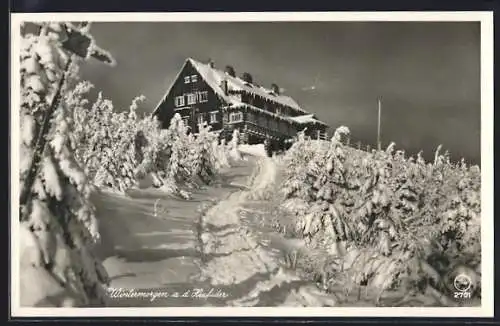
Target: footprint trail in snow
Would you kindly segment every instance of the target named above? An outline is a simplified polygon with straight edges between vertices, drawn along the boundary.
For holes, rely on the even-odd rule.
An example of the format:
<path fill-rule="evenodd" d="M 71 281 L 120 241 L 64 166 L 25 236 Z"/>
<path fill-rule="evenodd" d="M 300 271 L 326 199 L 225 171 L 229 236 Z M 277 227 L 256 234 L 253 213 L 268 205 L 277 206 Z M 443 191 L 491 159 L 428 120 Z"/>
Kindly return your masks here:
<path fill-rule="evenodd" d="M 240 191 L 232 194 L 226 199 L 209 209 L 202 218 L 201 248 L 203 248 L 203 259 L 201 279 L 209 282 L 212 286 L 225 289 L 229 294 L 228 300 L 224 303 L 228 306 L 335 306 L 334 298 L 323 293 L 309 282 L 302 281 L 293 271 L 287 270 L 280 265 L 280 251 L 268 247 L 268 242 L 260 240 L 252 229 L 242 223 L 242 218 L 240 213 L 243 204 L 256 195 L 257 197 L 268 190 L 276 175 L 275 166 L 270 159 L 262 158 L 257 174 L 249 187 L 249 191 Z"/>

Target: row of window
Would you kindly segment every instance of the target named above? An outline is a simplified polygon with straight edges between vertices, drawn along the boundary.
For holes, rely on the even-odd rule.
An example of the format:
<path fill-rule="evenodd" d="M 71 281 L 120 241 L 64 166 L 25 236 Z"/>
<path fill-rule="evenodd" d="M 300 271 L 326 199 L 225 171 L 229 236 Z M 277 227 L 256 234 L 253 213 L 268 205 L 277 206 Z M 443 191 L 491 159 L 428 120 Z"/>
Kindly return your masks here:
<path fill-rule="evenodd" d="M 219 122 L 218 121 L 218 111 L 211 111 L 213 112 L 209 112 L 209 122 L 210 124 Z M 203 113 L 199 114 L 198 113 L 197 123 L 200 124 L 204 123 L 205 122 L 205 118 Z M 185 124 L 185 125 L 189 125 L 189 116 L 183 116 L 182 118 Z"/>
<path fill-rule="evenodd" d="M 181 107 L 187 104 L 188 105 L 192 105 L 198 103 L 196 102 L 203 103 L 208 101 L 208 91 L 200 91 L 202 92 L 193 93 L 189 93 L 179 96 L 175 97 L 175 106 L 177 107 Z M 187 97 L 187 102 L 186 100 Z"/>
<path fill-rule="evenodd" d="M 231 112 L 229 116 L 229 122 L 232 123 L 243 121 L 243 114 L 240 112 Z"/>
<path fill-rule="evenodd" d="M 233 112 L 229 114 L 229 121 L 230 123 L 234 123 L 243 121 L 243 114 L 240 112 Z M 210 124 L 217 123 L 218 121 L 218 111 L 211 111 L 213 112 L 209 112 L 209 122 Z M 205 122 L 205 116 L 203 113 L 199 113 L 197 119 L 197 124 L 201 124 Z M 185 124 L 185 125 L 189 125 L 189 116 L 183 116 L 182 118 Z"/>
<path fill-rule="evenodd" d="M 198 78 L 197 79 L 197 75 L 192 75 L 190 76 L 185 76 L 184 79 L 185 84 L 193 83 L 197 82 Z"/>

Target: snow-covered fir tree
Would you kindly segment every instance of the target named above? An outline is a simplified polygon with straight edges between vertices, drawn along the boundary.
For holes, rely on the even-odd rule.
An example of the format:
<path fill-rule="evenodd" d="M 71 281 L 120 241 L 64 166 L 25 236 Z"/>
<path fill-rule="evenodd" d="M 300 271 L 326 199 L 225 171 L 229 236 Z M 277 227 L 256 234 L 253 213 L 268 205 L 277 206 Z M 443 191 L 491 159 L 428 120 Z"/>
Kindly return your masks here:
<path fill-rule="evenodd" d="M 188 128 L 184 123 L 180 115 L 177 112 L 171 120 L 169 128 L 170 138 L 171 136 L 171 155 L 166 176 L 169 184 L 177 184 L 175 183 L 188 180 L 191 176 L 192 169 L 189 167 L 193 164 L 190 160 L 190 153 L 192 141 L 192 137 L 189 137 L 188 132 Z"/>
<path fill-rule="evenodd" d="M 212 180 L 216 172 L 217 160 L 217 149 L 214 148 L 213 144 L 217 141 L 219 136 L 218 133 L 211 132 L 211 127 L 205 122 L 199 125 L 199 131 L 195 139 L 195 150 L 193 158 L 194 166 L 193 165 L 194 174 L 207 184 Z"/>
<path fill-rule="evenodd" d="M 20 270 L 21 306 L 69 306 L 102 305 L 106 299 L 107 275 L 100 261 L 93 256 L 91 248 L 99 238 L 98 226 L 89 197 L 91 189 L 89 182 L 84 172 L 74 157 L 76 143 L 72 137 L 74 130 L 73 110 L 82 103 L 69 96 L 72 91 L 68 88 L 78 79 L 76 58 L 61 47 L 62 38 L 68 31 L 67 26 L 58 23 L 44 24 L 39 35 L 23 35 L 21 47 L 21 92 L 22 100 L 20 111 L 22 136 L 20 146 L 21 153 L 20 176 L 21 185 L 28 184 L 28 170 L 31 165 L 39 131 L 58 87 L 59 82 L 63 77 L 67 81 L 61 92 L 59 104 L 56 108 L 51 121 L 51 128 L 46 136 L 48 143 L 43 152 L 39 169 L 35 177 L 32 190 L 21 208 L 20 223 L 20 250 L 21 266 Z M 70 57 L 74 62 L 68 67 Z M 74 95 L 82 90 L 73 90 Z"/>
<path fill-rule="evenodd" d="M 384 150 L 375 150 L 370 153 L 358 151 L 346 146 L 349 135 L 348 127 L 338 127 L 327 148 L 315 146 L 300 133 L 297 141 L 285 156 L 285 177 L 281 187 L 286 200 L 284 208 L 295 210 L 297 230 L 314 246 L 327 249 L 331 255 L 343 261 L 341 273 L 347 281 L 343 284 L 346 290 L 364 284 L 375 294 L 374 300 L 378 301 L 384 291 L 397 286 L 410 293 L 421 293 L 429 290 L 435 293 L 445 293 L 444 282 L 447 273 L 457 264 L 463 264 L 475 270 L 480 263 L 479 228 L 480 205 L 477 200 L 480 188 L 479 169 L 469 169 L 463 164 L 450 163 L 449 154 L 436 151 L 433 163 L 426 163 L 420 152 L 416 158 L 407 158 L 403 151 L 396 151 L 394 142 Z M 350 260 L 353 256 L 357 257 L 355 261 Z"/>

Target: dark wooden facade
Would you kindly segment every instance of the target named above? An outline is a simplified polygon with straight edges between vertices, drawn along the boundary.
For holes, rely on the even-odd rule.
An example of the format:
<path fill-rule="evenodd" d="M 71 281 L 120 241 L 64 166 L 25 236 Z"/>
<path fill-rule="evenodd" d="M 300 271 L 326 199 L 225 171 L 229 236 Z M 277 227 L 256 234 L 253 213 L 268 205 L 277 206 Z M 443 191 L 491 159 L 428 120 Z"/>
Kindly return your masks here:
<path fill-rule="evenodd" d="M 271 99 L 281 95 L 270 92 L 270 96 L 261 96 L 244 89 L 232 89 L 224 79 L 216 85 L 208 74 L 212 71 L 217 71 L 220 77 L 221 72 L 209 65 L 203 66 L 203 70 L 197 70 L 198 62 L 188 59 L 171 86 L 167 93 L 158 105 L 153 114 L 161 121 L 163 128 L 168 128 L 171 118 L 178 112 L 193 132 L 198 132 L 198 123 L 205 121 L 215 130 L 221 130 L 221 136 L 229 140 L 234 129 L 238 128 L 242 136 L 243 141 L 250 143 L 258 143 L 267 138 L 278 140 L 292 138 L 301 130 L 307 127 L 306 134 L 313 138 L 326 137 L 327 125 L 315 119 L 308 122 L 294 121 L 296 117 L 308 115 L 302 111 Z M 228 76 L 229 79 L 236 78 Z"/>
<path fill-rule="evenodd" d="M 162 124 L 162 128 L 168 128 L 172 117 L 178 112 L 193 132 L 198 132 L 198 119 L 202 118 L 210 124 L 213 130 L 218 130 L 222 129 L 222 108 L 224 104 L 222 100 L 200 75 L 190 62 L 188 61 L 176 78 L 169 92 L 159 105 L 155 113 Z M 179 104 L 177 98 L 183 96 L 183 104 Z M 190 95 L 193 94 L 195 101 L 190 102 Z M 211 113 L 215 113 L 215 120 L 210 120 L 214 118 Z M 207 94 L 205 99 L 202 94 Z M 192 76 L 196 76 L 194 80 Z"/>

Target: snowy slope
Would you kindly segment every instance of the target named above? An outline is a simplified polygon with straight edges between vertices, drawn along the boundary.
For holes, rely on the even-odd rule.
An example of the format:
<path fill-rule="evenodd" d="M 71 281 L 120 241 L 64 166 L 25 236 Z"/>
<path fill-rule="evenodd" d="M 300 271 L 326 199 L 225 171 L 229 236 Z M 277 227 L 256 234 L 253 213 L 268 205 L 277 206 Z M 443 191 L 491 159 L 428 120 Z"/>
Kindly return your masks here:
<path fill-rule="evenodd" d="M 243 144 L 238 146 L 239 151 L 246 154 L 251 155 L 258 157 L 265 157 L 267 156 L 266 151 L 263 144 L 261 144 L 251 145 Z"/>
<path fill-rule="evenodd" d="M 288 305 L 297 306 L 320 305 L 333 305 L 335 300 L 303 281 L 292 271 L 282 267 L 280 260 L 283 244 L 277 250 L 259 236 L 253 227 L 245 224 L 241 214 L 244 205 L 250 201 L 261 201 L 262 194 L 272 186 L 277 179 L 275 160 L 263 156 L 263 147 L 258 145 L 240 148 L 251 157 L 224 172 L 220 182 L 194 193 L 192 200 L 175 199 L 159 190 L 135 189 L 128 197 L 108 192 L 97 193 L 93 198 L 100 221 L 100 229 L 104 242 L 94 249 L 104 261 L 105 268 L 110 276 L 112 288 L 132 288 L 138 291 L 158 290 L 217 289 L 228 294 L 227 298 L 160 298 L 153 301 L 134 298 L 109 299 L 111 306 L 252 306 L 261 303 L 271 306 Z"/>

